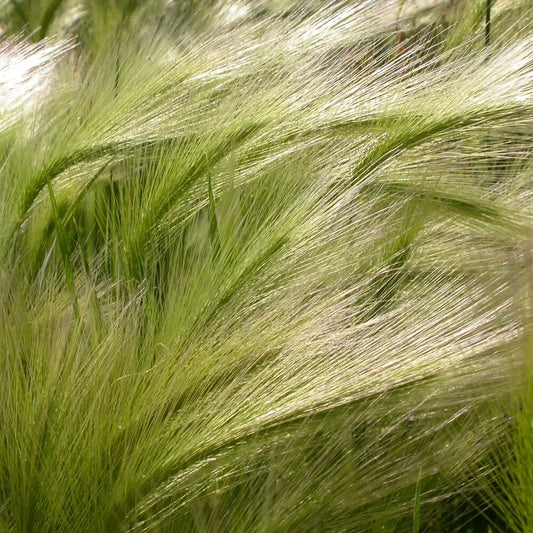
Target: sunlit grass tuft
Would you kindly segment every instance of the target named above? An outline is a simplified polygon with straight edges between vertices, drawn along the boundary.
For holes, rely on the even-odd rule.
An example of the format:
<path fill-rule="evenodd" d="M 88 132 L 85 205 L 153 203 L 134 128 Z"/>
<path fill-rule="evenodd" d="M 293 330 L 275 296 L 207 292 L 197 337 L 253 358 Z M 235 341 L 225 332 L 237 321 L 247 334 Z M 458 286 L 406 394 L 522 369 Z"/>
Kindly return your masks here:
<path fill-rule="evenodd" d="M 494 34 L 488 51 L 479 20 L 453 27 L 435 41 L 425 26 L 398 47 L 396 29 L 431 16 L 432 10 L 391 12 L 388 1 L 329 4 L 313 11 L 251 13 L 229 22 L 207 11 L 200 16 L 211 21 L 205 32 L 156 19 L 176 5 L 66 2 L 32 38 L 58 33 L 31 45 L 21 37 L 5 40 L 0 49 L 0 71 L 9 75 L 0 131 L 0 369 L 3 384 L 0 423 L 0 527 L 7 531 L 360 531 L 423 529 L 441 503 L 455 496 L 488 495 L 497 478 L 506 492 L 518 478 L 501 476 L 494 464 L 516 460 L 504 449 L 514 404 L 508 381 L 521 366 L 531 319 L 520 282 L 530 270 L 532 85 L 533 39 L 529 31 Z M 76 7 L 80 9 L 79 27 L 60 23 Z M 528 433 L 519 408 L 512 421 Z"/>

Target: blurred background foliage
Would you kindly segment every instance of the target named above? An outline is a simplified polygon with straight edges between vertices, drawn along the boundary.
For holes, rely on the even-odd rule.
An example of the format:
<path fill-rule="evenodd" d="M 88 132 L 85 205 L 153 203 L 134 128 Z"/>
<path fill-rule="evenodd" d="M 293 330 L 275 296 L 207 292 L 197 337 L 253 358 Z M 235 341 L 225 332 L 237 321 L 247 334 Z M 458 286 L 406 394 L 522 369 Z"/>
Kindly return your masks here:
<path fill-rule="evenodd" d="M 99 37 L 106 18 L 110 24 L 126 25 L 131 17 L 140 17 L 147 24 L 155 24 L 162 19 L 179 24 L 181 32 L 202 31 L 211 28 L 226 28 L 233 25 L 259 21 L 274 16 L 286 17 L 297 16 L 301 18 L 315 13 L 328 5 L 326 0 L 237 0 L 230 2 L 222 0 L 4 0 L 0 6 L 0 21 L 2 34 L 24 35 L 35 41 L 51 35 L 66 37 L 72 35 L 86 39 Z M 452 32 L 456 41 L 461 32 L 482 34 L 487 6 L 491 4 L 493 27 L 496 36 L 506 32 L 511 24 L 515 31 L 528 25 L 528 18 L 523 16 L 530 7 L 528 0 L 390 0 L 390 11 L 403 19 L 398 30 L 408 36 L 423 30 L 431 31 L 435 40 L 449 40 Z M 335 4 L 355 5 L 362 2 L 356 0 L 343 0 Z"/>

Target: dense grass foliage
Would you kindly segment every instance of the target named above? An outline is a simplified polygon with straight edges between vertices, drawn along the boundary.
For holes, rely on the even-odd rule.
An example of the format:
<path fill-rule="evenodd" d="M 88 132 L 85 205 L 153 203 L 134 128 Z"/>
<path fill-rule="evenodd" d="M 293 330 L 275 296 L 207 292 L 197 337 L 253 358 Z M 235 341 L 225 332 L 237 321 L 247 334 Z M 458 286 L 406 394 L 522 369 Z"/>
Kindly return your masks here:
<path fill-rule="evenodd" d="M 427 2 L 376 0 L 344 2 L 226 2 L 14 0 L 1 4 L 0 89 L 0 530 L 17 532 L 148 531 L 265 532 L 462 530 L 471 518 L 519 532 L 533 528 L 532 224 L 533 58 L 532 10 L 527 1 Z"/>

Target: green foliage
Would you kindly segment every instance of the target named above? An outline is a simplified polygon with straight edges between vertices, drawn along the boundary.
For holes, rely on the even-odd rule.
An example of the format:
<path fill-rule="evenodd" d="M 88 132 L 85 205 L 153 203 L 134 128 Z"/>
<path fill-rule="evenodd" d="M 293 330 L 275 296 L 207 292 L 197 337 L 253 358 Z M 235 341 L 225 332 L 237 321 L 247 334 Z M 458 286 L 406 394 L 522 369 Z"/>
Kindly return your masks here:
<path fill-rule="evenodd" d="M 515 32 L 500 29 L 515 16 L 518 3 L 493 2 L 490 49 L 478 3 L 459 3 L 443 14 L 441 3 L 403 1 L 392 11 L 389 1 L 312 3 L 261 2 L 247 10 L 226 2 L 20 1 L 3 4 L 4 37 L 0 48 L 0 126 L 0 432 L 0 530 L 5 531 L 422 531 L 446 515 L 441 508 L 483 496 L 517 532 L 531 527 L 531 372 L 523 372 L 516 397 L 509 382 L 531 354 L 531 301 L 523 296 L 531 273 L 532 68 L 533 38 L 527 23 Z M 523 1 L 521 16 L 532 13 Z"/>

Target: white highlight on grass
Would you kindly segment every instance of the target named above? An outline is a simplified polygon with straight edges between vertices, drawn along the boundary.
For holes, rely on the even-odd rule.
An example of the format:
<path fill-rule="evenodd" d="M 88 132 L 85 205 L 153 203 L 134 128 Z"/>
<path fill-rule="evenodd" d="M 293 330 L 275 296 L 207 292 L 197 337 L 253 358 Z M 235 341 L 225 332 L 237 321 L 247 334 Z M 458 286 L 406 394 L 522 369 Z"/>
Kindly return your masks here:
<path fill-rule="evenodd" d="M 65 42 L 51 44 L 44 42 L 37 44 L 32 44 L 8 41 L 0 42 L 0 113 L 16 118 L 17 115 L 26 110 L 34 103 L 38 94 L 47 89 L 50 83 L 50 76 L 57 60 L 72 45 Z M 4 128 L 9 121 L 8 117 L 4 116 L 0 118 L 0 129 Z"/>

